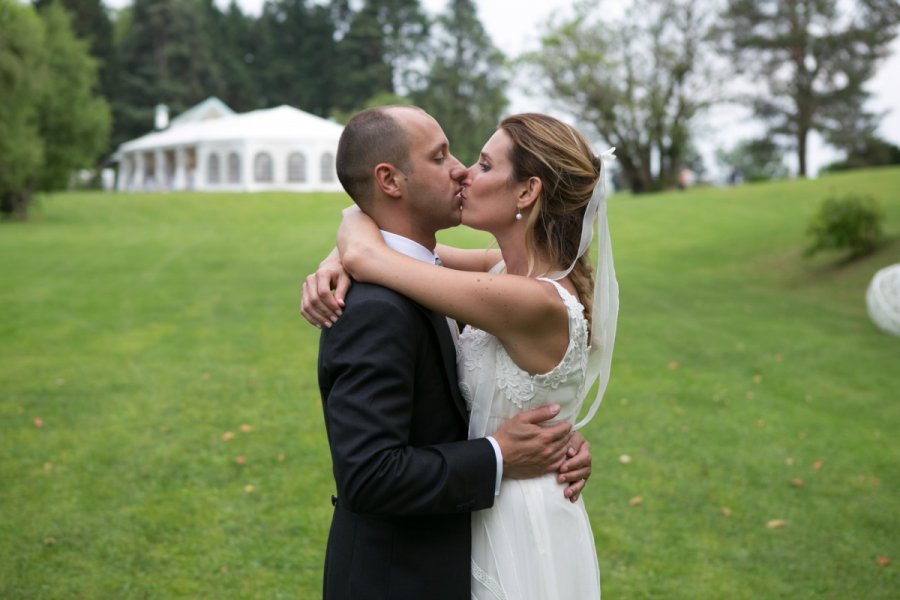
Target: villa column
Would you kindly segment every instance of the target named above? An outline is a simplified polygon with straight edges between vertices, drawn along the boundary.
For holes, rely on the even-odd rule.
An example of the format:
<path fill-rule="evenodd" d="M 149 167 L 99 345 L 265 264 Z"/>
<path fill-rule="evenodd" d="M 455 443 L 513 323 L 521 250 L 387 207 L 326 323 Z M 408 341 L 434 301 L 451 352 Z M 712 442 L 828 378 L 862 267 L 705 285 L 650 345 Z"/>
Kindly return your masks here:
<path fill-rule="evenodd" d="M 133 160 L 130 154 L 123 154 L 119 162 L 119 167 L 117 175 L 117 182 L 116 187 L 117 191 L 122 192 L 126 191 L 129 179 L 133 172 Z"/>
<path fill-rule="evenodd" d="M 195 148 L 196 163 L 194 179 L 194 189 L 204 191 L 208 189 L 207 175 L 206 170 L 206 148 L 199 144 Z"/>
<path fill-rule="evenodd" d="M 173 185 L 173 190 L 182 190 L 187 189 L 186 180 L 186 155 L 185 148 L 181 147 L 175 148 L 175 159 L 176 161 Z"/>
<path fill-rule="evenodd" d="M 168 184 L 166 174 L 166 166 L 164 152 L 159 149 L 154 152 L 155 171 L 155 180 L 156 184 L 155 189 L 158 191 L 168 191 Z"/>
<path fill-rule="evenodd" d="M 145 191 L 146 187 L 145 186 L 146 177 L 143 151 L 134 152 L 135 167 L 131 185 L 129 186 L 130 190 Z"/>

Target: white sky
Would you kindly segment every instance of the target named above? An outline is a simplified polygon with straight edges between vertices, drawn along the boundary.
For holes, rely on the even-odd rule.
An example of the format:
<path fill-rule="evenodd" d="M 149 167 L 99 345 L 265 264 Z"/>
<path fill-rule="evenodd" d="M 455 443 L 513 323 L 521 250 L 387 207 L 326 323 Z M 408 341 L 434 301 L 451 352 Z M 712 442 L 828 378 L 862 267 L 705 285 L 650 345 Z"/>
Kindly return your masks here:
<path fill-rule="evenodd" d="M 515 56 L 526 50 L 535 49 L 539 46 L 540 28 L 553 16 L 569 14 L 577 0 L 542 0 L 526 3 L 521 0 L 475 0 L 481 20 L 497 47 L 508 56 Z M 893 55 L 882 64 L 877 74 L 867 87 L 874 94 L 869 108 L 881 111 L 891 110 L 881 123 L 879 134 L 888 141 L 900 146 L 900 37 L 892 45 Z M 702 131 L 711 133 L 706 140 L 698 139 L 704 155 L 709 157 L 716 147 L 730 147 L 742 139 L 758 134 L 760 129 L 747 118 L 747 111 L 736 109 L 722 109 L 711 112 Z M 551 112 L 553 107 L 527 94 L 528 82 L 513 81 L 510 91 L 510 112 L 533 110 Z M 811 141 L 808 162 L 811 173 L 815 173 L 819 167 L 841 157 L 823 144 L 815 133 Z M 237 0 L 246 13 L 259 14 L 265 0 Z M 422 0 L 422 5 L 433 14 L 443 11 L 447 0 Z M 623 2 L 609 2 L 606 7 L 618 17 L 622 12 Z M 108 6 L 119 7 L 130 4 L 130 0 L 105 0 Z M 220 6 L 226 6 L 229 0 L 216 0 Z M 713 134 L 728 131 L 728 136 Z"/>

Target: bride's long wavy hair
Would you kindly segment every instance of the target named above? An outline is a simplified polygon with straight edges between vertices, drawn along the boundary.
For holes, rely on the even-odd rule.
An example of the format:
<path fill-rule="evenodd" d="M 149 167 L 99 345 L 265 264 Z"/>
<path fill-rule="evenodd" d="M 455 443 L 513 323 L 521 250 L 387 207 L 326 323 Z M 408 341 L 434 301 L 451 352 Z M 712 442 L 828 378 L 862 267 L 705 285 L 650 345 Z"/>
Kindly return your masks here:
<path fill-rule="evenodd" d="M 580 242 L 584 213 L 599 180 L 601 161 L 594 154 L 586 138 L 574 128 L 550 116 L 536 113 L 522 113 L 505 118 L 499 126 L 512 140 L 510 154 L 513 181 L 522 182 L 536 176 L 542 181 L 542 191 L 533 205 L 526 222 L 526 248 L 528 255 L 529 275 L 533 270 L 538 252 L 562 271 L 575 261 Z M 569 276 L 575 288 L 590 329 L 593 288 L 593 274 L 586 254 L 578 259 Z"/>

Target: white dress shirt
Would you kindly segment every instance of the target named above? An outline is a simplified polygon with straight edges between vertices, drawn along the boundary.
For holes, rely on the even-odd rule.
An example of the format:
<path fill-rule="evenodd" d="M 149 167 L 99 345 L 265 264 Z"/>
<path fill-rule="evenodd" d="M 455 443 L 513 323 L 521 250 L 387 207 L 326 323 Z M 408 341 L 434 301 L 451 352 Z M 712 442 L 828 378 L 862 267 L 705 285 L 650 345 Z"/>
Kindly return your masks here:
<path fill-rule="evenodd" d="M 410 257 L 431 264 L 436 264 L 438 258 L 436 254 L 422 245 L 408 238 L 389 232 L 381 230 L 382 236 L 387 246 L 393 250 Z M 499 445 L 492 436 L 485 437 L 491 444 L 494 450 L 497 464 L 497 473 L 495 485 L 495 495 L 499 495 L 503 466 L 502 454 Z M 455 343 L 459 334 L 455 320 L 448 318 L 448 325 Z M 458 382 L 452 382 L 453 386 Z"/>

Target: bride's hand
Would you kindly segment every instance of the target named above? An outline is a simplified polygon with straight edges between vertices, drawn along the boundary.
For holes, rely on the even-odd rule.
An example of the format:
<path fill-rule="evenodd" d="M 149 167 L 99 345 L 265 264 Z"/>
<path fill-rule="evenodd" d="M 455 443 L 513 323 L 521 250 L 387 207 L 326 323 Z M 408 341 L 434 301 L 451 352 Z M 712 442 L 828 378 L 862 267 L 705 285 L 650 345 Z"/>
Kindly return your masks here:
<path fill-rule="evenodd" d="M 357 279 L 361 279 L 358 272 L 362 258 L 370 257 L 374 253 L 385 246 L 381 233 L 373 220 L 355 205 L 344 209 L 342 216 L 342 220 L 337 233 L 337 246 L 344 268 Z"/>
<path fill-rule="evenodd" d="M 320 264 L 316 272 L 310 275 L 303 281 L 302 286 L 300 309 L 302 316 L 313 325 L 319 328 L 326 327 L 331 327 L 342 313 L 347 292 L 352 283 L 349 275 L 341 264 L 340 257 L 335 248 Z"/>
<path fill-rule="evenodd" d="M 566 459 L 561 466 L 557 477 L 559 482 L 567 485 L 563 494 L 573 503 L 577 500 L 584 488 L 591 473 L 592 456 L 590 452 L 590 445 L 580 432 L 574 432 L 570 439 Z"/>

